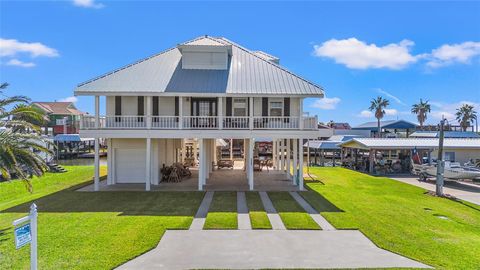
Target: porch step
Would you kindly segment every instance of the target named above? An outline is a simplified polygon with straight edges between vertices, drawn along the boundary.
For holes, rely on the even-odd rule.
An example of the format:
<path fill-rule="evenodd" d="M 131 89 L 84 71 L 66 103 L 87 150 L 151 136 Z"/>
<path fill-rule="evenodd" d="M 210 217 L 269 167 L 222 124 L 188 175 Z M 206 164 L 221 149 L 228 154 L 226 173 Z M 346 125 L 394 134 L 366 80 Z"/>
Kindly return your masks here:
<path fill-rule="evenodd" d="M 50 172 L 57 173 L 64 173 L 68 171 L 60 165 L 54 163 L 52 164 L 48 164 L 49 170 Z"/>

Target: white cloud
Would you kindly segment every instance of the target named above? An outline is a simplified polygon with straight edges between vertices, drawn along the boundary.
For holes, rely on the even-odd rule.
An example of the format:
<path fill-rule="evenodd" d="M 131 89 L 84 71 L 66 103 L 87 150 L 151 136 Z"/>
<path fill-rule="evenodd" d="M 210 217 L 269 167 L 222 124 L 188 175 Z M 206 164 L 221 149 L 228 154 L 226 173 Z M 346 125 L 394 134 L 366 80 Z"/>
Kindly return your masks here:
<path fill-rule="evenodd" d="M 395 109 L 385 109 L 384 112 L 385 110 L 385 115 L 389 116 L 393 116 L 398 115 L 398 111 Z"/>
<path fill-rule="evenodd" d="M 341 40 L 333 39 L 327 41 L 319 45 L 314 45 L 314 55 L 320 57 L 325 57 L 334 59 L 336 63 L 343 64 L 349 68 L 356 69 L 381 68 L 396 69 L 396 70 L 404 68 L 410 64 L 417 61 L 417 57 L 410 54 L 410 49 L 414 44 L 414 42 L 407 40 L 402 40 L 401 42 L 388 44 L 384 46 L 378 46 L 375 44 L 368 44 L 355 38 L 350 38 Z"/>
<path fill-rule="evenodd" d="M 80 7 L 89 8 L 99 9 L 104 7 L 106 5 L 99 3 L 95 2 L 95 0 L 73 0 L 73 4 L 76 6 Z"/>
<path fill-rule="evenodd" d="M 435 101 L 430 102 L 432 109 L 430 115 L 433 117 L 431 118 L 439 120 L 443 117 L 452 122 L 456 123 L 456 118 L 455 116 L 456 110 L 465 104 L 468 104 L 472 106 L 478 111 L 480 108 L 480 103 L 469 101 L 464 101 L 449 103 Z"/>
<path fill-rule="evenodd" d="M 76 103 L 78 100 L 78 98 L 74 96 L 70 96 L 72 97 L 68 97 L 58 100 L 61 102 L 71 102 Z"/>
<path fill-rule="evenodd" d="M 35 63 L 31 62 L 24 62 L 17 59 L 12 59 L 7 62 L 6 61 L 6 65 L 12 66 L 27 67 L 25 68 L 34 67 L 35 65 Z"/>
<path fill-rule="evenodd" d="M 458 63 L 465 64 L 469 64 L 471 61 L 471 59 L 479 55 L 480 55 L 480 42 L 475 42 L 470 41 L 451 45 L 447 44 L 443 45 L 436 49 L 432 50 L 431 54 L 427 57 L 429 60 L 426 65 L 432 68 L 436 68 L 453 64 Z"/>
<path fill-rule="evenodd" d="M 356 116 L 364 118 L 369 118 L 373 117 L 373 113 L 371 111 L 367 110 L 364 110 L 362 111 Z"/>
<path fill-rule="evenodd" d="M 337 97 L 330 98 L 324 97 L 325 98 L 318 99 L 310 106 L 316 108 L 317 108 L 325 110 L 331 110 L 335 109 L 338 104 L 339 102 L 340 104 L 341 99 Z"/>
<path fill-rule="evenodd" d="M 378 90 L 377 88 L 377 92 L 386 96 L 392 99 L 397 102 L 397 103 L 403 105 L 407 105 L 404 102 L 397 97 L 390 93 L 384 90 L 379 88 Z"/>
<path fill-rule="evenodd" d="M 58 51 L 38 42 L 31 43 L 25 42 L 20 42 L 14 39 L 6 39 L 0 38 L 0 57 L 13 57 L 20 53 L 26 53 L 33 57 L 43 56 L 48 57 L 54 57 L 59 56 Z"/>

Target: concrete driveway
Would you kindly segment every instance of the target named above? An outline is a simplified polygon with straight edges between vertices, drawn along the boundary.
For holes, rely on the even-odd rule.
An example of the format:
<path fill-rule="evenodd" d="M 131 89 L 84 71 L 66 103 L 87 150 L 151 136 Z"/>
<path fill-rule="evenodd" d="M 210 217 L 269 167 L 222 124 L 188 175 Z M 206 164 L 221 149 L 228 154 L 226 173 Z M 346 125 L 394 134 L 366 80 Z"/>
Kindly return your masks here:
<path fill-rule="evenodd" d="M 475 185 L 477 184 L 455 181 L 446 181 L 444 187 L 444 193 L 454 196 L 458 198 L 475 204 L 480 205 L 480 185 Z M 431 180 L 426 182 L 422 182 L 418 181 L 418 177 L 411 176 L 407 177 L 392 177 L 392 179 L 423 188 L 431 191 L 435 191 L 435 181 Z"/>

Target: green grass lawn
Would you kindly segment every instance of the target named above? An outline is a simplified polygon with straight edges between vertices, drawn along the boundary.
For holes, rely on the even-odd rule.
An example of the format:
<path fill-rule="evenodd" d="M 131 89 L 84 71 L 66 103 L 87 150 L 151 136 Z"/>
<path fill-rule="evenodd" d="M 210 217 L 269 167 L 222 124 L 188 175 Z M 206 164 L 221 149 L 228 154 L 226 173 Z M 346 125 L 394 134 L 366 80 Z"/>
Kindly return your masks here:
<path fill-rule="evenodd" d="M 311 191 L 300 194 L 330 222 L 338 229 L 358 228 L 376 244 L 383 248 L 420 261 L 441 269 L 480 269 L 480 206 L 464 202 L 458 202 L 443 198 L 434 197 L 425 193 L 424 189 L 383 177 L 375 177 L 341 168 L 311 168 L 310 170 L 322 182 L 310 182 L 305 184 Z M 442 219 L 438 217 L 443 216 L 448 219 Z"/>
<path fill-rule="evenodd" d="M 268 195 L 272 202 L 275 208 L 279 214 L 284 224 L 287 229 L 320 229 L 319 225 L 313 220 L 310 216 L 295 200 L 288 192 L 268 192 Z"/>
<path fill-rule="evenodd" d="M 41 178 L 34 180 L 34 194 L 27 193 L 22 183 L 17 181 L 0 183 L 1 206 L 0 211 L 0 269 L 29 269 L 29 246 L 14 250 L 12 221 L 25 215 L 31 203 L 36 202 L 39 211 L 38 226 L 39 237 L 38 256 L 40 269 L 111 269 L 155 247 L 166 229 L 187 229 L 190 225 L 194 215 L 203 197 L 204 192 L 77 192 L 68 187 L 91 181 L 93 174 L 93 167 L 89 166 L 66 167 L 70 172 L 62 174 L 48 174 Z"/>
<path fill-rule="evenodd" d="M 272 227 L 265 211 L 261 200 L 258 192 L 246 192 L 246 197 L 249 213 L 252 229 L 271 229 Z"/>
<path fill-rule="evenodd" d="M 237 203 L 236 205 L 237 196 L 236 192 L 215 192 L 213 199 L 208 212 L 206 220 L 205 219 L 204 229 L 238 229 L 237 208 Z"/>

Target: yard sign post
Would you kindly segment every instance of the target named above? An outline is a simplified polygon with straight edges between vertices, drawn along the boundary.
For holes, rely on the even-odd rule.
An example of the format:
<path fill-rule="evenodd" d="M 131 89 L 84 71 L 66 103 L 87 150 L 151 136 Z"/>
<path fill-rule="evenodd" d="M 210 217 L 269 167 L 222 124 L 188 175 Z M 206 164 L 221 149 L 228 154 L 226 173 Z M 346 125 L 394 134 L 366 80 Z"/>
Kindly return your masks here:
<path fill-rule="evenodd" d="M 29 215 L 16 220 L 13 222 L 15 239 L 15 243 L 17 250 L 30 242 L 30 252 L 31 270 L 37 270 L 37 208 L 34 202 L 30 207 L 30 211 Z"/>

